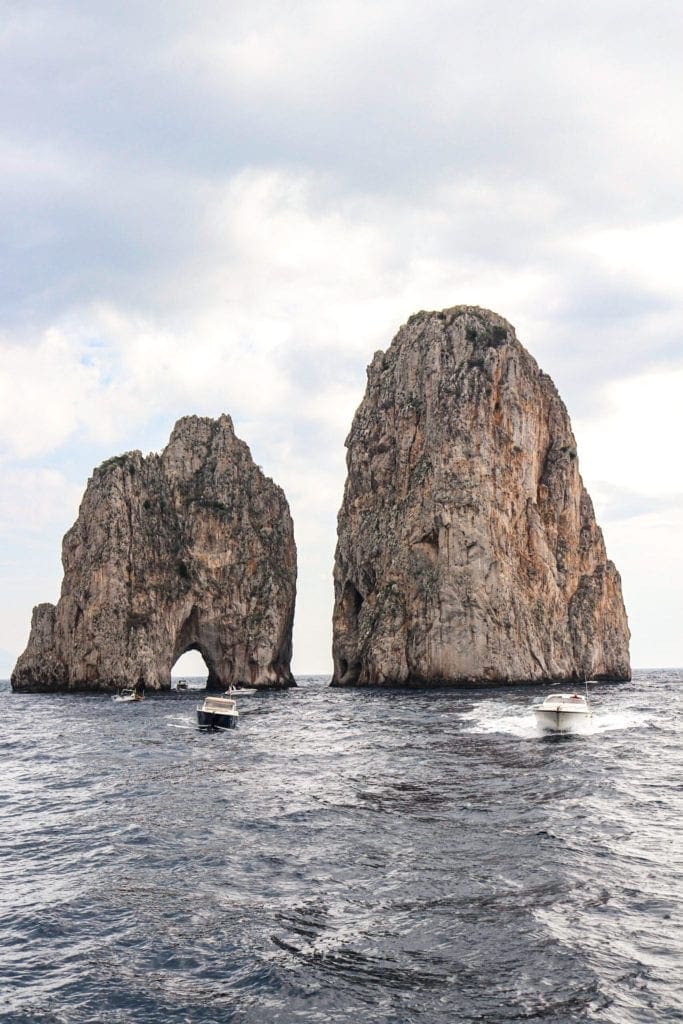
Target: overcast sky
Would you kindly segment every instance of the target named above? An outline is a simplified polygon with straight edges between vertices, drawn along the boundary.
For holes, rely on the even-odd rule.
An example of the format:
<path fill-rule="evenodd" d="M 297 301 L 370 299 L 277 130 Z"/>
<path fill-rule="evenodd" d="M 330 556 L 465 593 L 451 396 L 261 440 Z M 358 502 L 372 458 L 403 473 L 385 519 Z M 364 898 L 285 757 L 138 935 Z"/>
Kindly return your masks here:
<path fill-rule="evenodd" d="M 345 471 L 343 441 L 364 389 L 366 366 L 412 312 L 464 303 L 484 305 L 505 316 L 561 391 L 577 434 L 581 470 L 624 585 L 635 666 L 683 665 L 683 323 L 682 94 L 683 10 L 679 0 L 494 0 L 196 1 L 0 0 L 0 182 L 1 188 L 0 361 L 0 675 L 7 675 L 26 642 L 32 605 L 59 597 L 61 536 L 71 524 L 92 466 L 121 450 L 162 448 L 178 415 L 229 413 L 260 466 L 284 488 L 293 511 L 300 558 L 294 672 L 330 671 L 333 550 Z"/>

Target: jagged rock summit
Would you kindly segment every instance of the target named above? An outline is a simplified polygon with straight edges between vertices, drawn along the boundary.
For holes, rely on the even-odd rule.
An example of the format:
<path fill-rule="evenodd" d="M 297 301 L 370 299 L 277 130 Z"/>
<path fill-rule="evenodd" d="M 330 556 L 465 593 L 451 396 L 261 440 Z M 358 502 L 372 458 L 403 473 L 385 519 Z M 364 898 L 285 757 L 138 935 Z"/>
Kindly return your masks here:
<path fill-rule="evenodd" d="M 630 679 L 629 632 L 618 573 L 608 558 L 590 499 L 579 474 L 576 446 L 566 409 L 552 382 L 518 341 L 511 325 L 498 315 L 478 307 L 460 306 L 439 312 L 419 312 L 402 327 L 386 352 L 377 352 L 368 369 L 367 389 L 346 441 L 348 474 L 338 525 L 333 626 L 334 685 L 457 685 L 533 681 L 573 682 L 591 678 L 619 680 Z"/>
<path fill-rule="evenodd" d="M 64 580 L 58 605 L 42 604 L 34 608 L 29 643 L 14 669 L 12 685 L 15 690 L 113 689 L 140 684 L 155 690 L 169 689 L 172 665 L 187 650 L 200 650 L 209 671 L 208 687 L 222 689 L 235 682 L 265 687 L 295 685 L 290 669 L 296 581 L 296 553 L 291 516 L 284 493 L 254 465 L 248 446 L 235 436 L 231 419 L 226 414 L 216 420 L 191 416 L 179 420 L 163 453 L 144 456 L 137 450 L 104 462 L 89 480 L 76 522 L 63 539 Z"/>

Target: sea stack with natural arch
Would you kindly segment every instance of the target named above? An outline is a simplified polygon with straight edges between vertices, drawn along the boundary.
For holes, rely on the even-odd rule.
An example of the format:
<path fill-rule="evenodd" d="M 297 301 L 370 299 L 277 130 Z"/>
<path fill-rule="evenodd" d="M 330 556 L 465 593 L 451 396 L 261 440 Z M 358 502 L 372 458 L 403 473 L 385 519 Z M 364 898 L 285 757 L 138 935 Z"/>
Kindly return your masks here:
<path fill-rule="evenodd" d="M 334 685 L 472 685 L 545 681 L 574 683 L 583 679 L 629 680 L 629 632 L 619 573 L 607 558 L 603 537 L 579 473 L 576 445 L 567 411 L 554 385 L 517 339 L 513 327 L 499 315 L 478 307 L 460 306 L 437 312 L 418 312 L 401 328 L 386 352 L 377 352 L 368 370 L 367 389 L 346 441 L 348 474 L 338 522 L 333 623 Z"/>
<path fill-rule="evenodd" d="M 189 416 L 177 421 L 164 452 L 143 457 L 138 450 L 105 461 L 89 480 L 76 522 L 64 537 L 62 552 L 64 577 L 58 605 L 42 604 L 34 608 L 29 642 L 11 677 L 14 690 L 114 690 L 122 686 L 140 685 L 153 690 L 169 689 L 173 663 L 188 650 L 200 650 L 208 668 L 208 687 L 216 689 L 244 683 L 258 687 L 295 686 L 290 667 L 296 583 L 296 554 L 290 510 L 283 491 L 254 464 L 248 446 L 236 437 L 229 415 L 214 419 Z"/>

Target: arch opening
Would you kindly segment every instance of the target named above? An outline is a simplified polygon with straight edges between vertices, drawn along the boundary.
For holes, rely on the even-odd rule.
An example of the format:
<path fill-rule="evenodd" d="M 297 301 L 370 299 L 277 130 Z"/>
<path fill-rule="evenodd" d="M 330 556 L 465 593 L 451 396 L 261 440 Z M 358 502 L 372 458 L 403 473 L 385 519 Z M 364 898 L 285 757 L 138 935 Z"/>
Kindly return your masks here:
<path fill-rule="evenodd" d="M 177 688 L 179 682 L 189 684 L 195 687 L 201 686 L 206 687 L 209 674 L 209 668 L 200 650 L 196 648 L 185 651 L 175 662 L 171 671 L 171 682 L 172 688 Z"/>
<path fill-rule="evenodd" d="M 205 678 L 205 689 L 218 691 L 226 688 L 230 680 L 223 681 L 214 667 L 214 662 L 205 646 L 198 643 L 193 643 L 182 648 L 172 667 L 172 681 L 176 673 L 178 664 L 182 659 L 187 658 L 189 666 L 198 666 L 197 675 L 201 678 Z M 199 665 L 197 661 L 197 655 L 199 659 Z"/>
<path fill-rule="evenodd" d="M 197 675 L 205 675 L 205 685 L 208 690 L 223 690 L 230 684 L 232 664 L 224 657 L 215 629 L 203 622 L 196 605 L 190 612 L 176 634 L 171 673 L 172 680 L 179 670 L 177 666 L 181 658 L 189 657 L 187 663 L 189 667 L 193 667 Z"/>

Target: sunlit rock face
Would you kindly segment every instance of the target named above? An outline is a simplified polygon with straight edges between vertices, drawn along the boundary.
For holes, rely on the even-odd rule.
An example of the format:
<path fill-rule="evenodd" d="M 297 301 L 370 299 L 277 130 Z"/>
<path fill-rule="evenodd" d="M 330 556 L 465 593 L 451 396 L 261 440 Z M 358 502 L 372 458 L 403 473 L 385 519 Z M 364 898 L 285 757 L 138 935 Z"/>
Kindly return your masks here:
<path fill-rule="evenodd" d="M 188 650 L 200 650 L 209 671 L 208 686 L 218 689 L 238 682 L 260 687 L 295 685 L 290 669 L 296 581 L 296 554 L 291 516 L 284 494 L 254 463 L 247 445 L 235 436 L 229 415 L 216 420 L 188 416 L 177 423 L 165 451 L 144 457 L 137 451 L 108 460 L 95 471 L 87 486 L 76 522 L 63 539 L 64 580 L 58 605 L 40 604 L 34 609 L 29 642 L 12 675 L 12 685 L 16 690 L 112 689 L 139 684 L 157 690 L 169 688 L 173 663 Z"/>
<path fill-rule="evenodd" d="M 579 473 L 576 445 L 566 409 L 552 382 L 516 338 L 513 327 L 498 315 L 477 307 L 461 307 L 413 315 L 385 352 L 377 352 L 368 370 L 367 390 L 346 440 L 348 475 L 338 522 L 333 627 L 334 685 L 459 685 L 547 680 L 572 682 L 589 678 L 630 679 L 629 632 L 618 571 L 606 556 L 604 541 Z"/>

